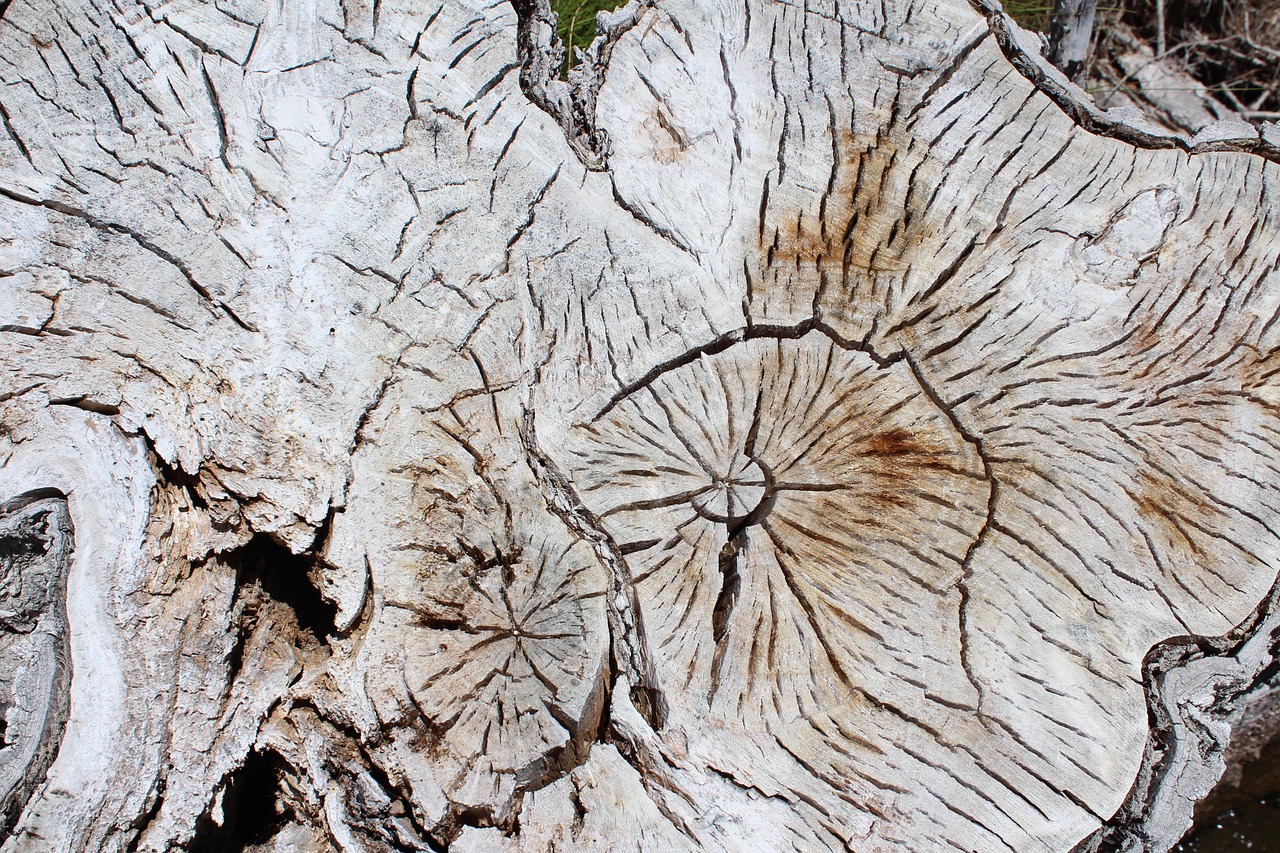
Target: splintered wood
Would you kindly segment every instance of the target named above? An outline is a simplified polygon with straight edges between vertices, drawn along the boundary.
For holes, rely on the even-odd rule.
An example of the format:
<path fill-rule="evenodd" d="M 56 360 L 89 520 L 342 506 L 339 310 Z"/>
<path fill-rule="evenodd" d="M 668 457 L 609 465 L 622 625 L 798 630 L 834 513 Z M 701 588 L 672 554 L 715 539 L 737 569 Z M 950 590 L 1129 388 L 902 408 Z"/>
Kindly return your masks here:
<path fill-rule="evenodd" d="M 600 19 L 602 38 L 565 82 L 548 4 L 540 2 L 0 0 L 0 818 L 9 851 L 315 850 L 1034 851 L 1169 849 L 1220 772 L 1233 708 L 1272 662 L 1280 564 L 1280 129 L 1213 125 L 1188 141 L 1096 107 L 1038 55 L 1038 43 L 984 0 L 789 3 L 781 0 L 640 0 Z"/>

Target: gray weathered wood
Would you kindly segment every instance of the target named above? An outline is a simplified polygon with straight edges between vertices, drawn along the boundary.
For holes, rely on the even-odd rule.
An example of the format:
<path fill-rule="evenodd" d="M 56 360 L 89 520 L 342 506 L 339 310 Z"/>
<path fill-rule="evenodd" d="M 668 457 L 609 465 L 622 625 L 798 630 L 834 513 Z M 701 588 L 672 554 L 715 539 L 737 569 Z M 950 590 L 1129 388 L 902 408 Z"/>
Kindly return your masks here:
<path fill-rule="evenodd" d="M 218 850 L 263 835 L 272 850 L 1058 850 L 1171 845 L 1218 774 L 1232 706 L 1269 663 L 1279 552 L 1280 132 L 1214 122 L 1189 139 L 1092 104 L 993 3 L 659 0 L 601 17 L 602 37 L 566 82 L 546 3 L 297 0 L 11 1 L 0 21 L 0 524 L 22 529 L 3 580 L 40 583 L 38 667 L 0 675 L 35 716 L 7 717 L 29 759 L 0 749 L 15 824 L 4 851 Z"/>
<path fill-rule="evenodd" d="M 1076 81 L 1080 79 L 1090 48 L 1098 0 L 1055 0 L 1050 26 L 1048 58 L 1070 78 Z"/>

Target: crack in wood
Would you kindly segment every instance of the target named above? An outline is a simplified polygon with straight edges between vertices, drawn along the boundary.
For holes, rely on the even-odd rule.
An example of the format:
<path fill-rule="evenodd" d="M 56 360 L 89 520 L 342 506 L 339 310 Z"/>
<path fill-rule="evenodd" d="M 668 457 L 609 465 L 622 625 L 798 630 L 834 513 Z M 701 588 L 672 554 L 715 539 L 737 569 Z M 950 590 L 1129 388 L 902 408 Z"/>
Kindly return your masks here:
<path fill-rule="evenodd" d="M 754 667 L 745 662 L 740 609 L 747 600 L 753 613 L 760 608 L 763 578 L 778 572 L 778 587 L 807 617 L 806 635 L 819 646 L 824 664 L 847 690 L 877 700 L 873 679 L 849 669 L 859 641 L 901 648 L 911 643 L 867 608 L 876 584 L 892 584 L 869 548 L 892 547 L 899 512 L 909 527 L 937 512 L 967 538 L 896 559 L 903 583 L 941 595 L 963 582 L 966 561 L 987 523 L 990 504 L 989 473 L 971 433 L 958 429 L 954 414 L 925 414 L 946 405 L 925 389 L 904 356 L 880 357 L 810 321 L 792 326 L 753 326 L 731 332 L 662 363 L 614 394 L 581 430 L 561 456 L 582 500 L 612 537 L 627 543 L 619 555 L 630 565 L 645 622 L 665 636 L 686 638 L 683 652 L 659 645 L 665 691 L 681 692 L 701 682 L 707 704 L 714 707 L 729 666 L 738 685 L 745 666 L 749 691 Z M 704 660 L 694 636 L 694 613 L 703 613 L 711 629 Z M 637 407 L 641 393 L 659 417 L 645 418 Z M 664 590 L 688 585 L 691 591 L 674 600 Z M 716 566 L 714 580 L 699 567 L 706 561 Z M 863 581 L 848 573 L 856 567 L 871 574 Z M 940 495 L 924 502 L 916 493 Z M 857 433 L 864 418 L 869 432 Z"/>
<path fill-rule="evenodd" d="M 589 543 L 599 558 L 610 569 L 611 584 L 606 598 L 611 637 L 611 689 L 620 674 L 631 684 L 631 701 L 654 730 L 662 730 L 665 717 L 665 701 L 655 685 L 651 671 L 651 659 L 630 575 L 618 544 L 604 529 L 602 523 L 580 500 L 570 480 L 541 448 L 537 436 L 536 419 L 532 408 L 526 408 L 519 433 L 529 462 L 547 497 L 547 507 L 584 541 Z"/>

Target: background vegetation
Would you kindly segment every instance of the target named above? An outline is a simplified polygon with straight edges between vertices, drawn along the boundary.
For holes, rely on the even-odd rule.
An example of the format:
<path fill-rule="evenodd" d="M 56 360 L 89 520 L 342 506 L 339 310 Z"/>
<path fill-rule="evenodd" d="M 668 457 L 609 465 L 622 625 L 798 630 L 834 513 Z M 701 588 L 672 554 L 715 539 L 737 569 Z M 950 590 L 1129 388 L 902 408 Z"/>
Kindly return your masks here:
<path fill-rule="evenodd" d="M 1194 77 L 1206 85 L 1215 97 L 1250 120 L 1280 120 L 1280 0 L 1124 0 L 1123 8 L 1101 19 L 1098 37 L 1102 54 L 1107 47 L 1106 38 L 1119 27 L 1127 28 L 1152 47 L 1154 52 L 1183 66 Z M 1163 33 L 1157 25 L 1163 5 Z"/>
<path fill-rule="evenodd" d="M 1252 120 L 1280 120 L 1280 0 L 1102 0 L 1097 13 L 1092 67 L 1088 73 L 1090 87 L 1097 93 L 1113 92 L 1129 83 L 1107 66 L 1107 56 L 1118 50 L 1131 50 L 1135 40 L 1149 45 L 1153 54 L 1184 68 L 1226 106 Z M 552 0 L 552 7 L 559 16 L 560 36 L 567 49 L 565 70 L 577 61 L 572 48 L 585 48 L 595 37 L 595 13 L 621 5 L 615 0 Z M 1052 0 L 1007 0 L 1004 7 L 1025 29 L 1047 32 L 1052 10 Z M 1163 16 L 1163 29 L 1157 25 Z"/>
<path fill-rule="evenodd" d="M 616 0 L 552 0 L 551 5 L 559 17 L 559 35 L 566 49 L 566 72 L 570 65 L 576 64 L 575 48 L 586 48 L 596 36 L 595 18 L 599 11 L 611 11 L 622 4 Z"/>

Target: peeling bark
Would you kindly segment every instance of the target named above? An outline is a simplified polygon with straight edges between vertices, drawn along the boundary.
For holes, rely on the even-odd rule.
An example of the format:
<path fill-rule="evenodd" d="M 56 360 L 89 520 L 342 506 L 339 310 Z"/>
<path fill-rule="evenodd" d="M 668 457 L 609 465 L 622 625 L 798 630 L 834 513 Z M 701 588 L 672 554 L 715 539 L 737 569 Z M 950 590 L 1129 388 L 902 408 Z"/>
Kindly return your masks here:
<path fill-rule="evenodd" d="M 0 689 L 0 826 L 7 851 L 319 850 L 1167 850 L 1184 831 L 1274 668 L 1280 516 L 1276 363 L 1280 301 L 1280 131 L 1216 121 L 1189 138 L 1094 105 L 994 3 L 936 0 L 884 4 L 638 1 L 600 18 L 600 36 L 566 81 L 548 4 L 306 0 L 167 3 L 0 1 Z"/>

